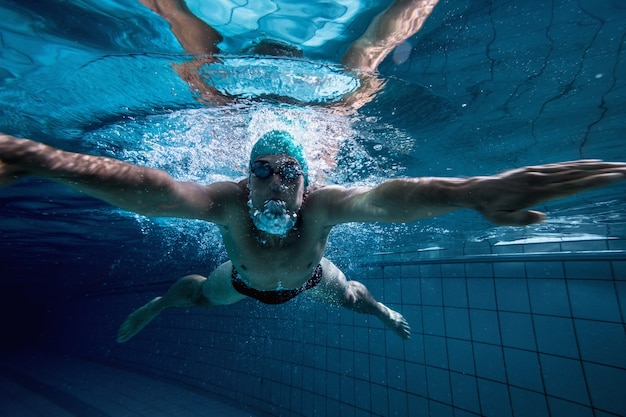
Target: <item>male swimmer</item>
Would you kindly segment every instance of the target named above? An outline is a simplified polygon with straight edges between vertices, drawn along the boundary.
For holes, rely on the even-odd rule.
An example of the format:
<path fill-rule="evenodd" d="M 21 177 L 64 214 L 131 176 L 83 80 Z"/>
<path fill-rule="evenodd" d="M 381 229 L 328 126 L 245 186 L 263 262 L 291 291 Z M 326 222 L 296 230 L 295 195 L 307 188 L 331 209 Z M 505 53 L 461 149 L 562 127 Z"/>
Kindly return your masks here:
<path fill-rule="evenodd" d="M 544 213 L 526 209 L 540 203 L 609 184 L 626 178 L 626 163 L 583 160 L 519 168 L 496 175 L 464 178 L 398 178 L 385 181 L 374 187 L 347 188 L 339 185 L 317 186 L 309 183 L 307 163 L 302 145 L 286 131 L 270 131 L 261 137 L 251 150 L 248 177 L 238 182 L 222 181 L 207 185 L 177 181 L 165 172 L 104 157 L 67 152 L 30 140 L 0 134 L 0 184 L 6 185 L 25 176 L 36 176 L 54 181 L 121 208 L 148 216 L 190 218 L 215 223 L 221 233 L 229 259 L 208 276 L 188 275 L 178 280 L 163 296 L 155 298 L 128 316 L 118 331 L 118 342 L 125 342 L 136 334 L 164 309 L 171 307 L 213 307 L 231 304 L 250 297 L 271 305 L 285 302 L 303 293 L 325 302 L 377 317 L 391 330 L 404 339 L 410 336 L 409 326 L 401 314 L 376 301 L 362 282 L 350 280 L 324 255 L 330 231 L 335 225 L 351 222 L 412 222 L 464 209 L 476 210 L 493 224 L 520 226 L 541 222 L 545 219 Z"/>

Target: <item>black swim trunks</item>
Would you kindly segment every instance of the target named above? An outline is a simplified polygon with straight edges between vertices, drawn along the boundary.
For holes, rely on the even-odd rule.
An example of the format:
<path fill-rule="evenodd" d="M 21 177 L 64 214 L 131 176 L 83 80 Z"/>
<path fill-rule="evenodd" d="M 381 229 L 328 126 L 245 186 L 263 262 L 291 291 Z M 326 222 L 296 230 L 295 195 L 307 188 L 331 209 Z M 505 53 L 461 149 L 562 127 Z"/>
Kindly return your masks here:
<path fill-rule="evenodd" d="M 236 291 L 242 294 L 258 300 L 259 301 L 266 304 L 281 304 L 290 300 L 303 292 L 312 288 L 321 282 L 322 276 L 322 268 L 319 264 L 314 271 L 312 277 L 299 288 L 295 289 L 277 290 L 262 291 L 251 287 L 242 280 L 234 266 L 232 267 L 231 282 Z"/>

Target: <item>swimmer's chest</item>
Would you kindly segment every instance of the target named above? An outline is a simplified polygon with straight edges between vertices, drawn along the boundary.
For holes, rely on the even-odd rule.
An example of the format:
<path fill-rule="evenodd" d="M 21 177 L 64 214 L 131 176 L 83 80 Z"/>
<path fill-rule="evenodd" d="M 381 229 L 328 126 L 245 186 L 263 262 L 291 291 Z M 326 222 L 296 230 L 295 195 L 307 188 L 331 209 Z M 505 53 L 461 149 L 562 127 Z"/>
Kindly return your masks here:
<path fill-rule="evenodd" d="M 310 276 L 322 257 L 325 245 L 318 245 L 303 236 L 290 236 L 282 240 L 275 239 L 263 240 L 261 236 L 249 235 L 243 238 L 238 239 L 230 245 L 225 241 L 230 258 L 240 272 L 243 277 L 256 287 L 261 287 L 267 285 L 271 287 L 274 281 L 281 281 L 285 287 L 297 287 L 310 278 Z M 263 282 L 254 282 L 258 280 Z"/>

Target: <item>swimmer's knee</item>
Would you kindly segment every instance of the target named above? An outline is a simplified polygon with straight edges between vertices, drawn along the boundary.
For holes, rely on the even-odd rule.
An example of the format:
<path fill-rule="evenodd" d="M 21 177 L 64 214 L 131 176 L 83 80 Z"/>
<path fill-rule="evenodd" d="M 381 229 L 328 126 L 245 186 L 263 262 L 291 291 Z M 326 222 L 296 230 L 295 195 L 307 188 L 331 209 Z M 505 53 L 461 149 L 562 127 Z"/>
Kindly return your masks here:
<path fill-rule="evenodd" d="M 185 295 L 194 305 L 201 306 L 209 306 L 208 299 L 204 296 L 203 291 L 203 285 L 207 279 L 200 275 L 195 274 L 191 274 L 184 277 L 179 280 L 180 287 L 181 293 Z"/>

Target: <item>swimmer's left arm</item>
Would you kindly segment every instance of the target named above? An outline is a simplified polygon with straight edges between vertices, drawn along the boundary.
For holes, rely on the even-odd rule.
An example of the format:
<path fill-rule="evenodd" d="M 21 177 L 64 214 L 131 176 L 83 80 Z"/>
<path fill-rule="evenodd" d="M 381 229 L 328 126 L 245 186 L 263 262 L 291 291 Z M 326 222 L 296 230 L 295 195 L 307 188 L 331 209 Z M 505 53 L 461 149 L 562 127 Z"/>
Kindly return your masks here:
<path fill-rule="evenodd" d="M 346 188 L 339 186 L 331 186 L 322 188 L 311 195 L 311 201 L 324 206 L 329 225 L 353 222 L 411 222 L 419 219 L 433 217 L 445 214 L 461 208 L 461 206 L 454 204 L 452 197 L 446 196 L 456 194 L 450 189 L 460 186 L 457 179 L 444 179 L 416 178 L 414 179 L 395 179 L 386 181 L 373 188 L 360 187 L 354 188 Z M 437 180 L 437 186 L 433 185 L 431 180 Z"/>
<path fill-rule="evenodd" d="M 327 220 L 330 225 L 348 222 L 409 222 L 445 214 L 463 208 L 476 210 L 494 224 L 521 226 L 541 222 L 546 218 L 545 214 L 527 208 L 540 203 L 574 194 L 626 179 L 626 164 L 589 160 L 581 160 L 514 169 L 495 175 L 464 178 L 414 178 L 388 180 L 371 189 L 363 188 L 348 189 L 340 187 L 329 187 L 323 199 L 327 207 Z"/>

